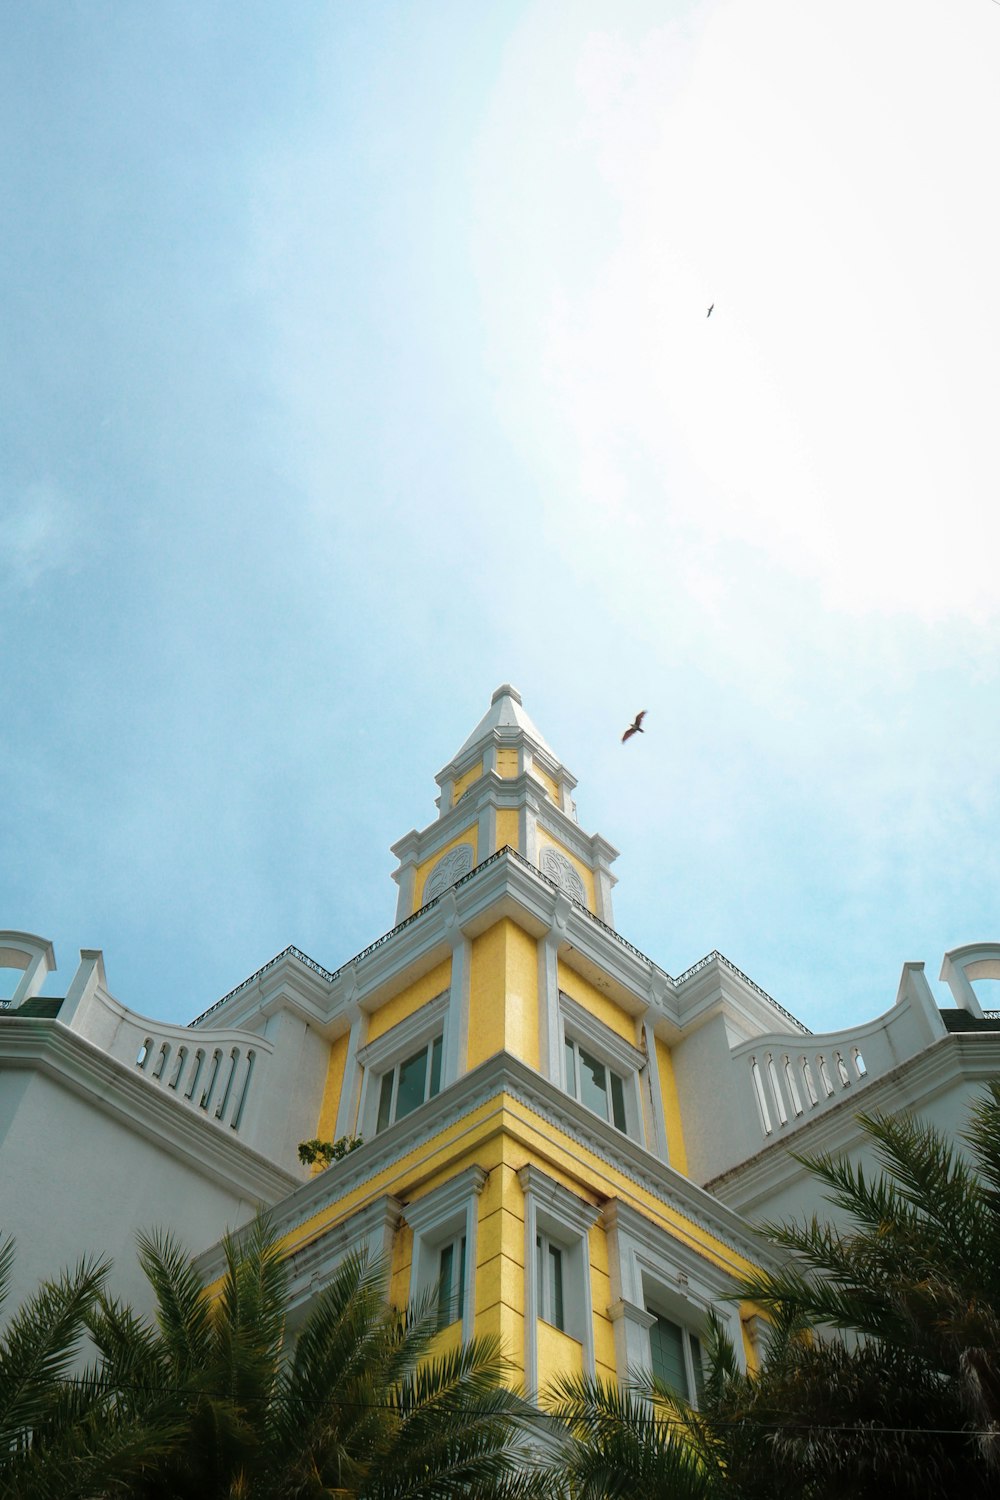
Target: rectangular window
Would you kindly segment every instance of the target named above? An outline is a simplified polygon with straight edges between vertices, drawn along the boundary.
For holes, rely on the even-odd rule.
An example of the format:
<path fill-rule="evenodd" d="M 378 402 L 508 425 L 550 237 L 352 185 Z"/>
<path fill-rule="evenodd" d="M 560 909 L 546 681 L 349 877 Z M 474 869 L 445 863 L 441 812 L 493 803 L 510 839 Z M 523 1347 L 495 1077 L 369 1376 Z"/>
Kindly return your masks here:
<path fill-rule="evenodd" d="M 561 1331 L 565 1331 L 563 1284 L 562 1250 L 543 1235 L 537 1235 L 536 1240 L 537 1274 L 539 1293 L 539 1315 Z"/>
<path fill-rule="evenodd" d="M 441 1247 L 439 1260 L 438 1307 L 438 1327 L 443 1328 L 453 1322 L 462 1320 L 464 1316 L 466 1281 L 466 1235 Z"/>
<path fill-rule="evenodd" d="M 433 1041 L 383 1075 L 380 1082 L 376 1134 L 392 1123 L 404 1117 L 441 1091 L 442 1036 L 438 1036 Z"/>
<path fill-rule="evenodd" d="M 566 1090 L 583 1104 L 622 1131 L 627 1130 L 624 1084 L 622 1077 L 608 1068 L 571 1037 L 566 1036 Z"/>
<path fill-rule="evenodd" d="M 704 1380 L 700 1340 L 692 1333 L 659 1314 L 654 1314 L 655 1320 L 649 1331 L 652 1374 L 668 1388 L 686 1400 L 692 1401 L 701 1395 Z"/>

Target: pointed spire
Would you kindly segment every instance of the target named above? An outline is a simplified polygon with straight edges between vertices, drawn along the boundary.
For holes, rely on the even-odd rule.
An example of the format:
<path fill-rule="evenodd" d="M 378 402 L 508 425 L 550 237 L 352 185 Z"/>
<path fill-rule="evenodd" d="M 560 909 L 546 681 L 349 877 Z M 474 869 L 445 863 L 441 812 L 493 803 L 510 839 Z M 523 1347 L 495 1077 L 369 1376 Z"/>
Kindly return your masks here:
<path fill-rule="evenodd" d="M 509 683 L 504 683 L 494 691 L 489 709 L 454 756 L 452 761 L 457 762 L 479 743 L 492 737 L 494 730 L 501 728 L 518 728 L 553 760 L 558 762 L 558 758 L 522 707 L 522 699 L 518 690 Z"/>
<path fill-rule="evenodd" d="M 618 852 L 599 835 L 587 835 L 578 825 L 573 794 L 577 781 L 557 756 L 523 708 L 520 692 L 507 682 L 493 692 L 490 707 L 452 759 L 436 776 L 438 818 L 421 831 L 413 830 L 392 847 L 400 863 L 393 876 L 399 887 L 396 921 L 402 921 L 446 887 L 502 849 L 508 848 L 605 921 L 612 924 L 611 890 L 616 880 L 609 867 Z"/>

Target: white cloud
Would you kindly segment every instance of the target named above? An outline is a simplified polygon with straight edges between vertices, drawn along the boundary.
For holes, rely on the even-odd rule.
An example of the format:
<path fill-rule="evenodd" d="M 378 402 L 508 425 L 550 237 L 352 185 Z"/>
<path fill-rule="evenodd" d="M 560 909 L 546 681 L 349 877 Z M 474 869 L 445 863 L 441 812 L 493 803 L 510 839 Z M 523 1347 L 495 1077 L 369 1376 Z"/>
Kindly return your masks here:
<path fill-rule="evenodd" d="M 72 562 L 76 546 L 78 529 L 75 514 L 66 497 L 50 481 L 32 482 L 11 499 L 0 514 L 0 574 L 8 588 L 31 588 L 46 574 L 64 568 Z"/>
<path fill-rule="evenodd" d="M 816 587 L 823 602 L 841 612 L 992 619 L 1000 612 L 994 558 L 1000 538 L 1000 461 L 993 433 L 1000 399 L 1000 279 L 994 273 L 1000 218 L 993 182 L 1000 113 L 989 48 L 991 15 L 935 0 L 848 1 L 836 7 L 804 7 L 793 0 L 761 0 L 758 5 L 706 4 L 664 27 L 632 11 L 630 32 L 556 24 L 551 7 L 537 6 L 511 46 L 484 139 L 479 253 L 494 341 L 510 371 L 508 421 L 560 470 L 549 504 L 554 527 L 571 526 L 580 561 L 600 546 L 603 566 L 609 519 L 628 569 L 662 574 L 665 555 L 680 587 L 689 551 L 697 579 L 704 546 L 739 543 Z M 531 261 L 519 212 L 534 215 Z"/>

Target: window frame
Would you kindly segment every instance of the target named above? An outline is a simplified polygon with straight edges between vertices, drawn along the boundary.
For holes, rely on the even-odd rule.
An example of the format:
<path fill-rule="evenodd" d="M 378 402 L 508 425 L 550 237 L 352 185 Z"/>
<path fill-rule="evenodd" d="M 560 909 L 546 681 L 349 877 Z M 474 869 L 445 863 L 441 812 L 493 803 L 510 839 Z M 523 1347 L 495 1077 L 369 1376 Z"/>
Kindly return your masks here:
<path fill-rule="evenodd" d="M 623 1134 L 645 1145 L 645 1131 L 640 1088 L 640 1076 L 647 1065 L 646 1054 L 620 1036 L 560 989 L 559 1001 L 562 1042 L 560 1061 L 560 1080 L 564 1091 L 592 1114 Z M 608 1077 L 606 1095 L 608 1110 L 604 1115 L 584 1100 L 580 1061 L 581 1050 L 604 1068 Z M 621 1084 L 624 1125 L 619 1124 L 615 1117 L 612 1076 Z M 574 1077 L 570 1080 L 567 1058 L 571 1048 L 574 1060 Z"/>
<path fill-rule="evenodd" d="M 472 1338 L 475 1315 L 475 1288 L 477 1257 L 478 1201 L 489 1175 L 483 1168 L 473 1164 L 422 1198 L 403 1207 L 401 1217 L 413 1232 L 409 1299 L 416 1304 L 433 1294 L 437 1297 L 440 1312 L 442 1256 L 450 1248 L 465 1242 L 464 1263 L 460 1258 L 460 1282 L 457 1293 L 459 1316 L 439 1325 L 439 1330 L 460 1321 L 462 1342 L 467 1343 Z"/>
<path fill-rule="evenodd" d="M 378 1135 L 401 1119 L 405 1119 L 423 1104 L 441 1093 L 441 1076 L 443 1060 L 443 1029 L 408 1056 L 401 1059 L 378 1075 L 378 1088 L 376 1118 L 373 1134 Z M 400 1114 L 399 1109 L 400 1084 L 404 1069 L 422 1057 L 425 1057 L 422 1097 Z M 383 1103 L 386 1103 L 385 1117 L 383 1121 Z M 388 1098 L 385 1090 L 389 1082 Z"/>
<path fill-rule="evenodd" d="M 746 1368 L 740 1313 L 732 1298 L 737 1285 L 729 1273 L 618 1197 L 607 1201 L 602 1210 L 607 1242 L 611 1298 L 608 1313 L 614 1327 L 616 1363 L 619 1369 L 651 1369 L 652 1359 L 650 1329 L 659 1316 L 671 1322 L 698 1340 L 703 1351 L 712 1310 L 718 1314 L 731 1337 L 740 1368 Z M 695 1379 L 694 1367 L 684 1356 L 688 1381 Z M 734 1247 L 753 1254 L 737 1240 Z"/>
<path fill-rule="evenodd" d="M 581 1199 L 531 1162 L 518 1170 L 518 1180 L 524 1194 L 525 1338 L 525 1383 L 530 1393 L 537 1393 L 538 1375 L 537 1321 L 552 1322 L 544 1313 L 550 1300 L 545 1287 L 546 1277 L 539 1275 L 539 1239 L 544 1247 L 558 1249 L 561 1272 L 564 1326 L 558 1330 L 581 1345 L 584 1374 L 595 1375 L 594 1322 L 590 1268 L 589 1234 L 601 1210 Z"/>
<path fill-rule="evenodd" d="M 443 1091 L 452 1080 L 448 1077 L 448 1013 L 450 998 L 450 988 L 424 1004 L 373 1041 L 358 1049 L 357 1060 L 363 1070 L 362 1089 L 358 1118 L 360 1135 L 367 1139 L 391 1129 L 397 1122 L 398 1073 L 402 1065 L 416 1058 L 425 1047 L 428 1051 L 423 1100 L 400 1119 L 407 1119 Z M 378 1129 L 380 1103 L 385 1076 L 394 1073 L 389 1122 Z M 427 1093 L 431 1077 L 433 1043 L 441 1038 L 440 1069 L 437 1093 Z"/>
<path fill-rule="evenodd" d="M 571 1337 L 566 1327 L 565 1304 L 565 1282 L 563 1272 L 563 1260 L 564 1246 L 546 1231 L 539 1228 L 536 1232 L 536 1248 L 535 1271 L 537 1290 L 537 1317 Z M 551 1268 L 555 1273 L 551 1281 L 548 1272 Z"/>
<path fill-rule="evenodd" d="M 685 1387 L 682 1391 L 664 1379 L 665 1386 L 697 1409 L 703 1398 L 705 1372 L 703 1351 L 704 1347 L 704 1331 L 694 1329 L 675 1305 L 666 1310 L 662 1307 L 662 1299 L 654 1293 L 645 1307 L 652 1320 L 648 1330 L 650 1348 L 649 1369 L 655 1374 L 655 1358 L 653 1350 L 653 1332 L 657 1323 L 669 1325 L 679 1336 Z"/>
<path fill-rule="evenodd" d="M 439 1331 L 457 1321 L 465 1323 L 465 1307 L 468 1295 L 468 1235 L 464 1226 L 461 1231 L 437 1246 L 438 1271 L 437 1316 Z M 444 1264 L 446 1255 L 450 1257 L 447 1286 L 448 1290 L 445 1297 L 445 1269 Z M 453 1282 L 452 1274 L 456 1258 L 458 1265 L 457 1282 Z"/>

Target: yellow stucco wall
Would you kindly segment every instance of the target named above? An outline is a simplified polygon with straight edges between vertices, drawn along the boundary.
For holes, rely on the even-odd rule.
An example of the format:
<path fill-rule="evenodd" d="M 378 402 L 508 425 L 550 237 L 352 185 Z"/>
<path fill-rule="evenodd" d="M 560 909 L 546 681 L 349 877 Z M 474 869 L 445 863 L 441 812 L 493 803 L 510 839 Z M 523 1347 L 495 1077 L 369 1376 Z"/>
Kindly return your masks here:
<path fill-rule="evenodd" d="M 536 1339 L 539 1390 L 544 1391 L 545 1387 L 563 1376 L 579 1376 L 583 1374 L 583 1349 L 579 1342 L 542 1319 L 537 1319 Z"/>
<path fill-rule="evenodd" d="M 477 1160 L 491 1173 L 479 1200 L 476 1282 L 476 1333 L 498 1336 L 509 1356 L 516 1360 L 519 1370 L 523 1373 L 523 1279 L 524 1233 L 522 1198 L 516 1176 L 517 1145 L 500 1135 L 489 1143 L 487 1151 L 478 1153 Z"/>
<path fill-rule="evenodd" d="M 510 919 L 504 919 L 473 940 L 471 957 L 468 1065 L 469 1069 L 503 1049 L 520 1058 L 534 1068 L 538 1068 L 538 970 L 537 945 L 534 939 Z"/>
<path fill-rule="evenodd" d="M 538 765 L 533 763 L 531 773 L 543 786 L 553 801 L 558 805 L 559 799 L 559 790 L 557 781 Z"/>
<path fill-rule="evenodd" d="M 759 1305 L 743 1300 L 740 1304 L 740 1311 L 742 1342 L 748 1370 L 754 1374 L 759 1370 L 761 1363 L 761 1350 L 750 1334 L 750 1324 L 752 1319 L 756 1318 L 761 1322 L 767 1321 L 763 1310 Z"/>
<path fill-rule="evenodd" d="M 505 1035 L 504 1013 L 506 970 L 506 923 L 501 921 L 473 940 L 471 947 L 470 986 L 470 1010 L 468 1034 L 468 1065 L 470 1069 L 486 1058 L 504 1049 Z"/>
<path fill-rule="evenodd" d="M 499 747 L 496 754 L 497 772 L 502 779 L 514 779 L 518 774 L 519 753 L 517 747 Z"/>
<path fill-rule="evenodd" d="M 537 834 L 538 855 L 546 847 L 552 847 L 567 859 L 580 876 L 583 882 L 587 905 L 591 912 L 596 912 L 594 877 L 591 869 L 561 843 L 539 826 Z"/>
<path fill-rule="evenodd" d="M 508 845 L 515 850 L 519 850 L 519 814 L 516 808 L 501 808 L 496 811 L 496 848 L 502 848 Z"/>
<path fill-rule="evenodd" d="M 681 1113 L 673 1063 L 672 1049 L 660 1039 L 655 1038 L 656 1058 L 670 1164 L 683 1175 L 688 1175 L 688 1166 Z"/>
<path fill-rule="evenodd" d="M 373 1041 L 449 987 L 451 976 L 451 961 L 449 957 L 384 1003 L 369 1019 L 367 1041 Z"/>
<path fill-rule="evenodd" d="M 317 1123 L 316 1134 L 320 1140 L 330 1140 L 333 1136 L 343 1083 L 350 1034 L 346 1033 L 331 1045 L 325 1086 Z"/>
<path fill-rule="evenodd" d="M 640 1021 L 623 1010 L 587 980 L 560 960 L 557 967 L 558 983 L 560 989 L 632 1045 L 640 1046 Z"/>
<path fill-rule="evenodd" d="M 594 1348 L 596 1373 L 599 1378 L 614 1379 L 616 1369 L 613 1325 L 607 1311 L 611 1303 L 611 1288 L 607 1236 L 599 1221 L 589 1231 L 589 1250 L 591 1273 L 592 1304 L 594 1315 Z"/>
<path fill-rule="evenodd" d="M 477 864 L 477 848 L 478 830 L 476 822 L 471 822 L 468 828 L 457 835 L 449 842 L 437 850 L 417 867 L 414 876 L 414 911 L 423 904 L 423 891 L 427 876 L 442 857 L 461 843 L 471 844 L 472 850 L 472 865 Z"/>
<path fill-rule="evenodd" d="M 472 785 L 483 775 L 482 759 L 455 780 L 453 787 L 453 804 L 457 802 L 464 793 Z"/>
<path fill-rule="evenodd" d="M 478 1201 L 475 1332 L 497 1334 L 514 1366 L 512 1378 L 523 1377 L 524 1325 L 524 1206 L 517 1171 L 530 1162 L 594 1205 L 615 1197 L 632 1206 L 696 1253 L 738 1278 L 750 1269 L 750 1262 L 684 1214 L 576 1142 L 514 1098 L 500 1093 L 334 1202 L 317 1211 L 283 1238 L 284 1253 L 295 1253 L 324 1232 L 388 1192 L 409 1203 L 476 1162 L 489 1175 Z M 607 1315 L 610 1285 L 606 1234 L 599 1222 L 589 1231 L 595 1353 L 599 1374 L 614 1373 L 613 1331 Z M 404 1224 L 396 1234 L 392 1262 L 391 1295 L 396 1305 L 405 1305 L 409 1295 L 412 1234 Z M 544 1359 L 553 1369 L 563 1367 L 567 1346 L 557 1338 L 547 1341 Z M 539 1352 L 547 1335 L 539 1323 Z"/>

